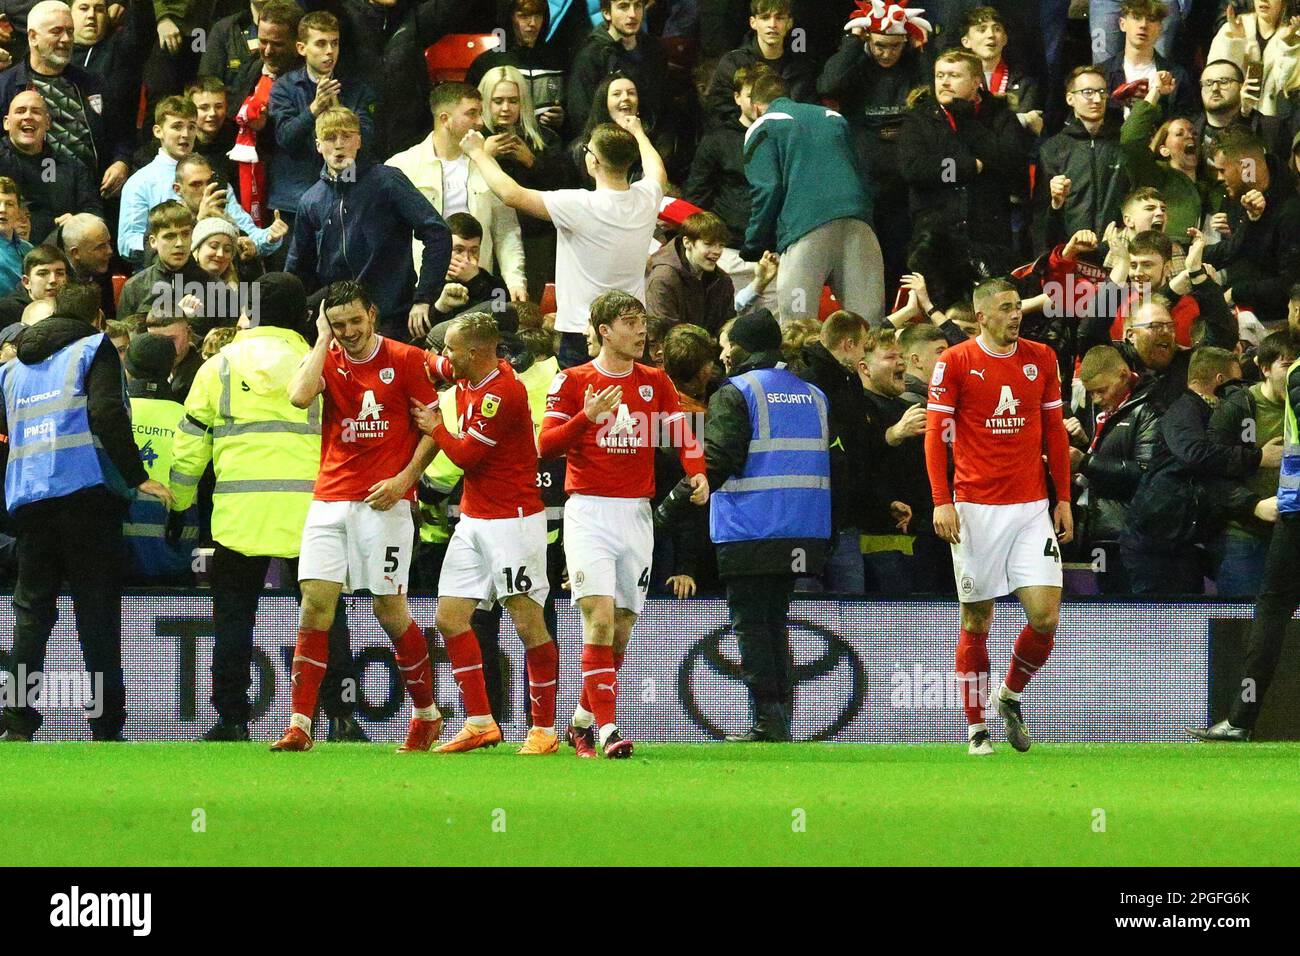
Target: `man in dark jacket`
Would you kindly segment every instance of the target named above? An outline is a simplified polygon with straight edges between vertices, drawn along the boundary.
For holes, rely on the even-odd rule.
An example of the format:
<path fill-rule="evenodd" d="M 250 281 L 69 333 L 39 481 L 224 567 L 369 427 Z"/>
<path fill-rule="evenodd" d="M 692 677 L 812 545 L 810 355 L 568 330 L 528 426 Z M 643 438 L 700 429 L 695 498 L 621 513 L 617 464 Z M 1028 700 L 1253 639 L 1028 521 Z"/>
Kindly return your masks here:
<path fill-rule="evenodd" d="M 199 76 L 215 77 L 228 87 L 232 84 L 242 68 L 257 53 L 258 37 L 256 21 L 265 0 L 250 0 L 248 7 L 216 21 L 209 32 L 205 49 L 200 60 L 198 71 Z"/>
<path fill-rule="evenodd" d="M 1289 290 L 1300 278 L 1300 200 L 1292 177 L 1258 138 L 1242 130 L 1220 136 L 1212 162 L 1227 193 L 1226 207 L 1231 235 L 1206 251 L 1205 260 L 1222 272 L 1221 281 L 1226 285 L 1225 302 L 1251 310 L 1264 323 L 1279 322 L 1286 317 Z M 1300 145 L 1300 134 L 1292 145 L 1293 154 Z"/>
<path fill-rule="evenodd" d="M 0 377 L 4 400 L 0 432 L 8 437 L 9 457 L 6 472 L 6 504 L 18 528 L 18 579 L 13 599 L 15 626 L 8 684 L 25 698 L 44 666 L 46 645 L 58 618 L 57 599 L 64 580 L 69 582 L 82 650 L 94 690 L 90 722 L 95 740 L 119 740 L 127 714 L 121 658 L 121 574 L 124 561 L 122 523 L 132 488 L 171 503 L 170 490 L 147 477 L 134 440 L 117 349 L 93 327 L 100 317 L 98 289 L 76 285 L 65 288 L 56 300 L 55 314 L 23 333 L 16 361 L 6 364 Z M 39 713 L 25 700 L 4 708 L 5 741 L 29 741 L 42 722 Z M 64 378 L 83 361 L 85 372 L 75 373 L 76 387 L 68 393 L 53 378 Z M 57 444 L 45 438 L 59 433 Z"/>
<path fill-rule="evenodd" d="M 1096 65 L 1106 80 L 1108 90 L 1113 91 L 1128 82 L 1146 79 L 1149 85 L 1156 85 L 1158 73 L 1166 72 L 1172 75 L 1176 85 L 1173 93 L 1161 97 L 1160 105 L 1165 115 L 1188 115 L 1197 108 L 1197 96 L 1187 72 L 1182 66 L 1166 57 L 1155 48 L 1169 9 L 1162 0 L 1124 0 L 1118 26 L 1125 37 L 1122 51 Z M 1111 110 L 1122 117 L 1124 103 L 1110 103 Z"/>
<path fill-rule="evenodd" d="M 737 319 L 724 333 L 723 361 L 731 378 L 712 396 L 704 438 L 708 483 L 715 497 L 710 506 L 710 536 L 716 546 L 719 573 L 726 584 L 732 624 L 740 648 L 742 677 L 750 691 L 754 715 L 753 728 L 728 738 L 735 741 L 790 741 L 795 671 L 788 639 L 788 609 L 797 574 L 818 574 L 824 562 L 830 530 L 827 396 L 780 366 L 781 329 L 769 312 L 762 310 Z M 794 451 L 762 448 L 777 434 L 807 450 Z M 749 401 L 764 409 L 757 422 L 751 419 Z"/>
<path fill-rule="evenodd" d="M 683 322 L 700 326 L 716 336 L 726 321 L 736 314 L 735 290 L 731 278 L 718 267 L 727 239 L 727 230 L 721 219 L 711 213 L 696 213 L 685 220 L 678 236 L 666 244 L 650 258 L 646 282 L 646 312 L 675 324 Z"/>
<path fill-rule="evenodd" d="M 718 61 L 704 98 L 710 128 L 730 125 L 738 119 L 739 111 L 733 96 L 732 81 L 737 69 L 762 63 L 783 79 L 790 98 L 800 102 L 817 103 L 818 89 L 818 64 L 806 53 L 792 50 L 791 32 L 795 22 L 792 16 L 790 0 L 751 0 L 749 23 L 752 33 L 741 47 L 726 54 Z"/>
<path fill-rule="evenodd" d="M 639 99 L 639 115 L 647 128 L 662 127 L 664 98 L 668 77 L 667 58 L 657 39 L 640 33 L 644 10 L 644 0 L 599 0 L 604 23 L 594 28 L 585 45 L 574 59 L 568 82 L 565 105 L 566 119 L 570 132 L 575 136 L 584 129 L 592 106 L 596 89 L 609 74 L 618 72 L 634 81 Z"/>
<path fill-rule="evenodd" d="M 854 131 L 855 142 L 874 186 L 874 229 L 881 240 L 886 276 L 892 279 L 906 271 L 906 246 L 911 232 L 906 181 L 902 178 L 898 156 L 898 139 L 911 91 L 929 82 L 931 69 L 926 56 L 912 44 L 905 33 L 870 32 L 858 26 L 844 36 L 840 49 L 826 63 L 817 82 L 817 94 L 837 99 L 840 110 Z"/>
<path fill-rule="evenodd" d="M 563 108 L 566 74 L 568 63 L 561 48 L 550 35 L 551 22 L 550 5 L 546 0 L 497 0 L 496 23 L 499 37 L 504 38 L 504 47 L 488 50 L 478 56 L 470 65 L 464 82 L 476 88 L 484 76 L 492 69 L 504 66 L 514 66 L 523 75 L 531 93 L 534 109 L 544 111 L 537 115 L 538 122 L 558 135 L 565 125 L 565 113 Z"/>
<path fill-rule="evenodd" d="M 70 5 L 74 28 L 73 63 L 96 75 L 101 81 L 104 91 L 104 115 L 113 118 L 134 116 L 137 110 L 145 63 L 157 38 L 154 5 L 149 2 L 132 2 L 127 5 L 126 12 L 118 24 L 110 24 L 107 12 L 108 0 L 74 0 Z"/>
<path fill-rule="evenodd" d="M 1012 269 L 1011 197 L 1027 189 L 1028 140 L 1019 122 L 1004 100 L 983 92 L 981 60 L 967 51 L 949 50 L 936 59 L 933 88 L 924 92 L 904 118 L 897 143 L 902 177 L 907 183 L 914 231 L 945 234 L 968 244 L 972 257 L 986 261 L 988 269 L 996 273 Z"/>
<path fill-rule="evenodd" d="M 121 122 L 105 113 L 105 90 L 98 76 L 82 67 L 72 63 L 73 38 L 71 13 L 65 4 L 56 0 L 43 0 L 32 8 L 28 21 L 29 58 L 0 73 L 0 111 L 6 113 L 13 98 L 25 90 L 34 89 L 46 100 L 52 120 L 50 146 L 57 157 L 79 161 L 97 177 L 101 195 L 107 196 L 117 192 L 126 181 L 134 131 L 134 124 Z"/>
<path fill-rule="evenodd" d="M 441 216 L 399 169 L 357 160 L 361 145 L 359 120 L 349 109 L 333 106 L 316 119 L 316 134 L 325 162 L 318 182 L 302 196 L 285 270 L 298 275 L 309 289 L 324 289 L 334 282 L 353 278 L 365 285 L 380 314 L 379 332 L 401 342 L 428 332 L 429 311 L 441 292 L 451 255 L 450 233 Z M 423 243 L 421 272 L 417 283 L 412 256 L 412 237 Z"/>
<path fill-rule="evenodd" d="M 1102 235 L 1107 224 L 1120 218 L 1122 201 L 1132 188 L 1120 142 L 1121 119 L 1107 112 L 1109 92 L 1105 77 L 1096 67 L 1082 66 L 1072 71 L 1066 82 L 1066 102 L 1074 112 L 1060 132 L 1046 141 L 1041 148 L 1036 178 L 1035 217 L 1035 252 L 1041 254 L 1083 229 Z"/>
<path fill-rule="evenodd" d="M 315 119 L 330 106 L 345 106 L 359 117 L 363 149 L 374 150 L 376 96 L 366 83 L 336 69 L 341 55 L 339 21 L 329 13 L 318 11 L 305 15 L 299 23 L 297 46 L 304 58 L 304 64 L 277 77 L 271 89 L 269 105 L 269 120 L 274 129 L 276 148 L 267 169 L 270 207 L 288 214 L 291 223 L 300 199 L 319 177 L 320 156 L 315 147 Z"/>
<path fill-rule="evenodd" d="M 430 131 L 432 118 L 427 105 L 431 87 L 424 51 L 444 35 L 458 31 L 474 6 L 461 0 L 395 0 L 385 3 L 362 0 L 305 0 L 304 9 L 332 12 L 340 20 L 342 53 L 339 70 L 366 83 L 376 94 L 374 157 L 382 159 L 418 144 Z"/>
<path fill-rule="evenodd" d="M 36 91 L 23 91 L 10 101 L 4 124 L 7 135 L 0 143 L 0 175 L 8 176 L 17 182 L 30 213 L 33 240 L 38 244 L 45 241 L 58 222 L 80 211 L 103 215 L 97 177 L 78 160 L 62 157 L 50 148 L 47 135 L 50 128 L 50 113 L 44 99 Z"/>
<path fill-rule="evenodd" d="M 1120 538 L 1121 553 L 1134 595 L 1203 593 L 1203 580 L 1208 568 L 1204 547 L 1223 527 L 1229 517 L 1276 515 L 1276 500 L 1261 498 L 1239 483 L 1261 466 L 1278 467 L 1283 451 L 1280 439 L 1260 448 L 1217 444 L 1207 432 L 1208 423 L 1226 385 L 1240 388 L 1241 367 L 1235 353 L 1215 347 L 1201 347 L 1192 353 L 1185 393 L 1163 414 L 1149 467 L 1128 508 L 1126 527 Z"/>
<path fill-rule="evenodd" d="M 1126 511 L 1151 460 L 1158 433 L 1160 411 L 1150 400 L 1152 380 L 1141 380 L 1115 347 L 1102 345 L 1094 347 L 1083 357 L 1079 377 L 1092 403 L 1092 437 L 1086 451 L 1072 446 L 1070 451 L 1075 487 L 1082 490 L 1076 500 L 1081 519 L 1077 524 L 1084 556 L 1092 561 L 1101 594 L 1129 594 L 1129 585 L 1118 543 L 1125 526 Z"/>

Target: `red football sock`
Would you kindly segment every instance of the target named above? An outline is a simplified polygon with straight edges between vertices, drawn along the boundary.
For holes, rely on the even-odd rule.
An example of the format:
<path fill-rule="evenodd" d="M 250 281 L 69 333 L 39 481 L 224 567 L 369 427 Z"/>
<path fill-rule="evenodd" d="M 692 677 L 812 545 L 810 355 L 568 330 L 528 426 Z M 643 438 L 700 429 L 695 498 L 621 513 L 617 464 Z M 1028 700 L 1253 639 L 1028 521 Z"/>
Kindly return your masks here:
<path fill-rule="evenodd" d="M 591 712 L 588 702 L 589 701 L 585 681 L 580 692 L 579 705 L 581 709 Z M 613 663 L 616 671 L 620 669 L 625 657 L 625 652 L 614 652 L 613 657 Z"/>
<path fill-rule="evenodd" d="M 526 650 L 526 666 L 528 674 L 530 705 L 533 727 L 553 727 L 555 722 L 556 696 L 558 672 L 558 651 L 554 641 L 549 640 L 545 643 Z"/>
<path fill-rule="evenodd" d="M 472 629 L 457 635 L 445 637 L 445 644 L 453 669 L 453 675 L 459 687 L 467 717 L 491 716 L 483 674 L 481 651 L 475 634 Z"/>
<path fill-rule="evenodd" d="M 1011 661 L 1004 682 L 1009 690 L 1018 693 L 1022 691 L 1032 677 L 1047 660 L 1054 645 L 1054 634 L 1041 634 L 1028 625 L 1022 631 L 1014 644 Z"/>
<path fill-rule="evenodd" d="M 319 688 L 326 670 L 328 654 L 328 631 L 299 628 L 291 669 L 291 711 L 313 720 L 316 712 Z"/>
<path fill-rule="evenodd" d="M 588 644 L 584 644 L 582 655 L 582 673 L 584 689 L 599 727 L 616 722 L 617 676 L 612 647 Z"/>
<path fill-rule="evenodd" d="M 415 707 L 423 709 L 433 707 L 432 671 L 425 634 L 413 620 L 406 630 L 395 643 L 395 653 L 397 662 L 408 692 Z"/>
<path fill-rule="evenodd" d="M 985 723 L 984 711 L 990 667 L 986 643 L 987 634 L 971 632 L 962 628 L 956 651 L 956 672 L 959 676 L 963 696 L 962 703 L 969 725 Z"/>

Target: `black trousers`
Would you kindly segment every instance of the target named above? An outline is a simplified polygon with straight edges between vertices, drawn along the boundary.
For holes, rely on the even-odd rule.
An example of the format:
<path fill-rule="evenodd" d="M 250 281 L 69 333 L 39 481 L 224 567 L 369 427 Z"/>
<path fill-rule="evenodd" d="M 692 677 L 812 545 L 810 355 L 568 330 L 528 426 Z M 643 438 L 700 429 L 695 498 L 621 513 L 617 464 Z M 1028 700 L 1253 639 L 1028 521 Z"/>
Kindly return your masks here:
<path fill-rule="evenodd" d="M 257 610 L 271 558 L 263 556 L 246 556 L 216 543 L 213 558 L 211 581 L 213 597 L 215 638 L 212 667 L 213 687 L 212 704 L 224 722 L 247 723 L 251 718 L 251 706 L 248 695 L 251 679 L 253 636 Z M 356 689 L 359 685 L 350 644 L 345 605 L 341 594 L 329 635 L 327 668 L 322 682 L 319 699 L 327 717 L 349 716 L 355 711 Z M 296 583 L 297 559 L 287 561 L 289 570 Z M 353 693 L 344 694 L 344 678 L 352 678 Z"/>
<path fill-rule="evenodd" d="M 1253 694 L 1237 694 L 1229 717 L 1230 723 L 1236 727 L 1253 728 L 1258 718 L 1262 704 L 1277 667 L 1287 626 L 1300 603 L 1300 514 L 1287 513 L 1280 515 L 1274 528 L 1250 633 L 1245 666 L 1244 678 L 1253 681 Z"/>
<path fill-rule="evenodd" d="M 126 507 L 111 495 L 83 494 L 29 506 L 40 510 L 39 520 L 25 516 L 17 536 L 17 578 L 13 600 L 15 619 L 12 673 L 31 675 L 43 672 L 47 644 L 58 617 L 56 600 L 66 579 L 73 603 L 77 631 L 92 688 L 98 695 L 92 703 L 100 715 L 89 718 L 93 734 L 97 739 L 114 737 L 122 730 L 127 714 L 121 655 L 121 572 L 126 559 L 121 529 Z M 16 732 L 31 736 L 41 726 L 42 718 L 32 706 L 5 707 L 4 723 Z"/>
<path fill-rule="evenodd" d="M 1205 552 L 1201 547 L 1189 546 L 1177 554 L 1145 550 L 1123 537 L 1120 544 L 1121 563 L 1127 575 L 1130 592 L 1134 595 L 1180 595 L 1204 593 L 1204 577 L 1206 566 Z"/>
<path fill-rule="evenodd" d="M 772 716 L 783 711 L 787 723 L 793 701 L 793 660 L 788 637 L 788 620 L 789 606 L 794 587 L 794 575 L 755 575 L 730 577 L 725 580 L 732 626 L 741 654 L 741 676 L 751 695 L 756 717 Z"/>

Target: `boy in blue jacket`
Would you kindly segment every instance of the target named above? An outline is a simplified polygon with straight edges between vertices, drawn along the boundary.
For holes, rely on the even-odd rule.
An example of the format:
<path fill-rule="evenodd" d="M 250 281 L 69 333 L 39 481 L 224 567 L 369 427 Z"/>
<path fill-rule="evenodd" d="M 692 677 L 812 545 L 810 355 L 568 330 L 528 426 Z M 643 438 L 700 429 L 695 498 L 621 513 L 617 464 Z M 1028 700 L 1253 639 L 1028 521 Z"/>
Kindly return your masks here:
<path fill-rule="evenodd" d="M 361 124 L 356 114 L 344 107 L 330 107 L 315 120 L 316 147 L 325 161 L 318 180 L 300 199 L 285 270 L 299 276 L 310 289 L 322 288 L 338 280 L 353 279 L 365 285 L 380 314 L 380 333 L 403 342 L 428 333 L 430 308 L 440 295 L 451 256 L 451 236 L 445 221 L 400 170 L 357 158 L 361 148 Z M 417 283 L 412 254 L 412 238 L 423 242 L 421 272 Z"/>

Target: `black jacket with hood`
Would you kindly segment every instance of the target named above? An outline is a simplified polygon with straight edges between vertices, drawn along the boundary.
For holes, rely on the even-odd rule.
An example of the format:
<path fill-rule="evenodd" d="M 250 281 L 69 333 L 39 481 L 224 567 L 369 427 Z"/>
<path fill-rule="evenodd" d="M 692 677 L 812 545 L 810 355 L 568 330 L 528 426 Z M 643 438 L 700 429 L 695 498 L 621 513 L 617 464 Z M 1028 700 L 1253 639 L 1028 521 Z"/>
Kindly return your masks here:
<path fill-rule="evenodd" d="M 597 88 L 606 77 L 616 71 L 632 80 L 636 86 L 639 102 L 639 115 L 647 129 L 652 128 L 661 116 L 668 76 L 667 58 L 658 38 L 643 34 L 638 37 L 636 49 L 629 51 L 611 37 L 604 23 L 592 31 L 585 45 L 574 59 L 568 80 L 565 103 L 566 125 L 575 136 L 584 130 Z"/>
<path fill-rule="evenodd" d="M 477 88 L 484 75 L 496 67 L 511 66 L 520 70 L 528 84 L 535 109 L 554 104 L 563 104 L 565 81 L 568 63 L 558 44 L 547 39 L 551 28 L 550 4 L 543 4 L 544 20 L 537 40 L 532 47 L 524 47 L 516 43 L 513 22 L 513 11 L 517 0 L 497 0 L 495 27 L 507 38 L 505 48 L 485 51 L 472 62 L 467 73 L 466 82 Z M 489 105 L 484 102 L 484 113 Z"/>

